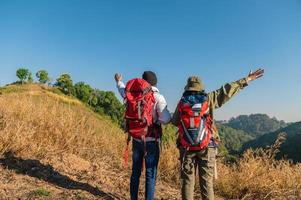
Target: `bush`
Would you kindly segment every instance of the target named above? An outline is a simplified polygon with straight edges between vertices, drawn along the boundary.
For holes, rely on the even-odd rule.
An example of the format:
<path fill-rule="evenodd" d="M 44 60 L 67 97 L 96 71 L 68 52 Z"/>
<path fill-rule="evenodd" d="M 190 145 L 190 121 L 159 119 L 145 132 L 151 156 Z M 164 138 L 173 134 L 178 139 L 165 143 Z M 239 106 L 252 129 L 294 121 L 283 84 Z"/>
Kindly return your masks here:
<path fill-rule="evenodd" d="M 57 77 L 57 81 L 55 85 L 61 88 L 62 91 L 66 94 L 71 95 L 73 92 L 73 82 L 70 75 L 68 74 L 62 74 L 58 79 Z"/>
<path fill-rule="evenodd" d="M 36 73 L 36 77 L 37 77 L 40 83 L 45 84 L 50 80 L 48 73 L 46 70 L 41 70 Z"/>
<path fill-rule="evenodd" d="M 49 193 L 46 189 L 42 188 L 38 188 L 35 192 L 34 190 L 34 194 L 37 196 L 49 196 L 50 195 L 50 191 Z"/>
<path fill-rule="evenodd" d="M 19 68 L 16 72 L 16 76 L 21 80 L 19 81 L 23 84 L 25 80 L 29 78 L 30 73 L 28 69 L 24 68 Z"/>

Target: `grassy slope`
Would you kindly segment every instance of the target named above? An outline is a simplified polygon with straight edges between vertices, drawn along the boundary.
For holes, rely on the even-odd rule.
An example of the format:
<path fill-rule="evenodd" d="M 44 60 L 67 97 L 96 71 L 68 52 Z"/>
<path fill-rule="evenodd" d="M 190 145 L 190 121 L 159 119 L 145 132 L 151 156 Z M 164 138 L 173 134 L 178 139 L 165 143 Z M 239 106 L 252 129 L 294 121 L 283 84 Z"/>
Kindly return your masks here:
<path fill-rule="evenodd" d="M 95 114 L 77 100 L 63 95 L 50 92 L 54 88 L 47 88 L 36 85 L 27 85 L 23 86 L 9 86 L 0 90 L 0 199 L 99 199 L 128 199 L 130 171 L 122 168 L 122 156 L 126 137 L 121 130 L 108 119 Z M 263 153 L 256 155 L 252 152 L 248 152 L 236 165 L 230 166 L 219 163 L 219 178 L 216 183 L 216 191 L 221 195 L 229 199 L 301 199 L 301 166 L 292 164 L 286 161 L 277 161 Z M 180 186 L 178 152 L 174 144 L 166 142 L 162 147 L 159 169 L 157 193 L 157 199 L 180 199 L 179 184 Z M 141 195 L 143 192 L 143 187 L 141 187 Z"/>
<path fill-rule="evenodd" d="M 17 86 L 13 85 L 0 89 L 0 169 L 2 176 L 0 180 L 0 199 L 20 198 L 25 199 L 37 199 L 41 198 L 52 199 L 90 199 L 112 198 L 128 199 L 129 183 L 129 170 L 124 169 L 122 165 L 123 159 L 123 151 L 126 137 L 122 131 L 107 118 L 95 114 L 80 102 L 73 98 L 51 92 L 52 88 L 43 87 L 38 85 L 29 85 Z M 179 191 L 159 181 L 158 187 L 158 197 L 166 199 L 179 197 Z"/>

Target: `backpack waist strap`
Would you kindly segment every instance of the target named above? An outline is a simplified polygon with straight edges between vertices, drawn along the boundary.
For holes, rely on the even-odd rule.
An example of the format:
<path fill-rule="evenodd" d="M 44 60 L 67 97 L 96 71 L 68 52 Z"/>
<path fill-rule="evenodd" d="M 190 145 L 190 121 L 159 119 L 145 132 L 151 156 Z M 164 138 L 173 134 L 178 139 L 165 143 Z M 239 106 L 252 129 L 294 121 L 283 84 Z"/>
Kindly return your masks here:
<path fill-rule="evenodd" d="M 160 142 L 160 139 L 158 139 L 151 137 L 147 137 L 145 138 L 146 142 L 156 142 L 154 141 Z M 134 138 L 132 139 L 138 142 L 143 142 L 143 141 L 139 139 Z"/>

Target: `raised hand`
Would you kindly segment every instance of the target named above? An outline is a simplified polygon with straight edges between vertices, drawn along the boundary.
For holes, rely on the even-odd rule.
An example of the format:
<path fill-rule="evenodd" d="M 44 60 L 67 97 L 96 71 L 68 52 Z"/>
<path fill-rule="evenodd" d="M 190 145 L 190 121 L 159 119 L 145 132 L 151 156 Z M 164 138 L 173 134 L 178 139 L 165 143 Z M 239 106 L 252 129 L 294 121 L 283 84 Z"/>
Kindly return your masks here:
<path fill-rule="evenodd" d="M 254 72 L 250 71 L 249 75 L 247 77 L 247 81 L 249 82 L 257 79 L 263 76 L 264 74 L 264 69 L 260 69 L 262 68 L 258 69 Z"/>
<path fill-rule="evenodd" d="M 122 75 L 117 73 L 116 72 L 114 79 L 115 77 L 115 81 L 118 82 L 122 80 Z"/>

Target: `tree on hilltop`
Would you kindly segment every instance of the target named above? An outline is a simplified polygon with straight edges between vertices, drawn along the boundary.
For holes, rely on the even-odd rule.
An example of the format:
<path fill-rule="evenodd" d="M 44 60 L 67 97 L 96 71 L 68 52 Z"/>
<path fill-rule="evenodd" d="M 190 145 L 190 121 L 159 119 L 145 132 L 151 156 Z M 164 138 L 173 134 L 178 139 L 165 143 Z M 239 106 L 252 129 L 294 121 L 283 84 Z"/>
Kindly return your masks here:
<path fill-rule="evenodd" d="M 36 74 L 36 76 L 38 79 L 40 83 L 45 84 L 50 81 L 50 79 L 47 71 L 45 70 L 39 70 Z"/>
<path fill-rule="evenodd" d="M 16 71 L 16 75 L 19 79 L 22 85 L 30 76 L 30 71 L 28 69 L 24 68 L 20 68 Z"/>
<path fill-rule="evenodd" d="M 73 92 L 73 82 L 70 75 L 68 74 L 62 74 L 58 79 L 57 77 L 57 81 L 55 85 L 61 88 L 63 92 L 69 95 L 71 95 Z"/>
<path fill-rule="evenodd" d="M 75 96 L 80 100 L 85 103 L 88 103 L 90 98 L 93 91 L 93 89 L 90 85 L 86 84 L 83 82 L 79 82 L 74 85 L 74 96 Z"/>

